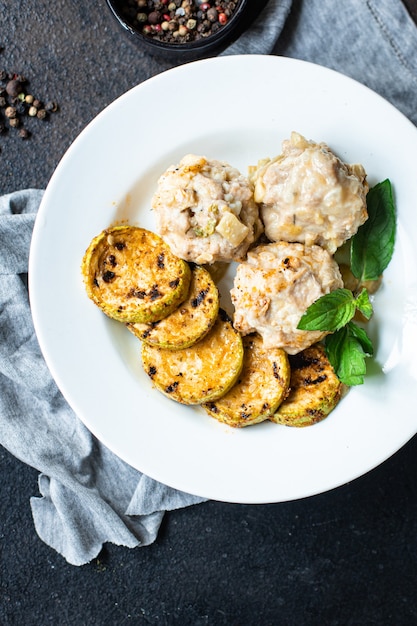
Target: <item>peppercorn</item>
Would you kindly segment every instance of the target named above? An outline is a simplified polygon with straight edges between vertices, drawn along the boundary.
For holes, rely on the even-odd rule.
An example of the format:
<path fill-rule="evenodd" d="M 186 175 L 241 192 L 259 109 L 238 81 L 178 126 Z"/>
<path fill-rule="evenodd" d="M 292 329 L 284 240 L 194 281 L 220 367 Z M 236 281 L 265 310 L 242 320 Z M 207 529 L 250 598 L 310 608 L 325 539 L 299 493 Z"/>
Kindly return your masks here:
<path fill-rule="evenodd" d="M 0 109 L 4 116 L 0 115 L 0 134 L 10 129 L 18 129 L 18 135 L 23 139 L 29 138 L 31 134 L 27 129 L 23 127 L 23 120 L 25 116 L 41 119 L 46 119 L 50 113 L 57 111 L 58 107 L 57 103 L 51 100 L 44 105 L 40 99 L 27 92 L 26 86 L 27 80 L 23 75 L 8 71 L 4 69 L 0 69 Z"/>
<path fill-rule="evenodd" d="M 6 86 L 6 91 L 8 95 L 12 97 L 16 97 L 21 93 L 22 89 L 22 83 L 19 81 L 21 80 L 13 79 L 9 81 L 8 82 Z"/>
<path fill-rule="evenodd" d="M 213 8 L 211 8 L 207 10 L 207 19 L 211 20 L 209 21 L 212 22 L 216 22 L 218 18 L 218 14 L 217 9 Z"/>
<path fill-rule="evenodd" d="M 7 118 L 11 119 L 16 117 L 17 111 L 16 113 L 16 108 L 12 106 L 8 106 L 5 110 L 5 114 Z"/>
<path fill-rule="evenodd" d="M 55 112 L 58 110 L 58 106 L 56 102 L 52 101 L 48 101 L 45 105 L 45 110 L 49 112 Z"/>
<path fill-rule="evenodd" d="M 159 23 L 161 18 L 161 16 L 159 12 L 157 11 L 151 11 L 153 12 L 149 13 L 147 17 L 149 24 L 154 25 Z"/>
<path fill-rule="evenodd" d="M 26 111 L 26 107 L 24 103 L 20 101 L 18 101 L 15 106 L 16 110 L 16 114 L 22 116 L 20 115 L 24 115 Z"/>

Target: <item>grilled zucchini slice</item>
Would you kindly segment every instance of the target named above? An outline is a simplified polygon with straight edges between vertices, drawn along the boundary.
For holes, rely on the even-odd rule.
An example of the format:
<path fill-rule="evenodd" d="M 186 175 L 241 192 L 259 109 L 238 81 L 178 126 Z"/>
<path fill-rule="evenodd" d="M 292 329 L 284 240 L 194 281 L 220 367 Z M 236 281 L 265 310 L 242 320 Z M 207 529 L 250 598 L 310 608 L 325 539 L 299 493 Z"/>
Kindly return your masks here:
<path fill-rule="evenodd" d="M 261 335 L 254 334 L 243 337 L 244 353 L 244 362 L 242 371 L 236 384 L 221 398 L 203 405 L 208 414 L 218 420 L 234 427 L 244 427 L 264 421 L 275 412 L 287 393 L 290 379 L 290 369 L 288 357 L 285 351 L 279 348 L 264 349 Z"/>
<path fill-rule="evenodd" d="M 289 426 L 301 427 L 310 426 L 324 419 L 335 407 L 339 401 L 345 387 L 338 379 L 327 357 L 324 346 L 320 344 L 316 344 L 293 356 L 288 356 L 291 368 L 290 391 L 287 398 L 283 401 L 274 415 L 270 417 L 271 421 Z"/>
<path fill-rule="evenodd" d="M 190 290 L 187 298 L 173 313 L 161 320 L 150 324 L 127 324 L 127 328 L 136 336 L 147 343 L 163 348 L 174 350 L 181 349 L 191 346 L 206 335 L 212 327 L 217 317 L 219 309 L 219 292 L 209 272 L 201 266 L 194 265 L 192 269 L 192 276 Z"/>
<path fill-rule="evenodd" d="M 121 322 L 148 323 L 161 319 L 173 312 L 188 295 L 191 276 L 191 270 L 187 263 L 173 255 L 168 246 L 159 236 L 145 229 L 127 225 L 121 225 L 106 229 L 92 240 L 84 256 L 81 267 L 87 294 L 106 315 Z"/>
<path fill-rule="evenodd" d="M 144 369 L 151 379 L 157 389 L 172 399 L 182 404 L 195 405 L 214 400 L 225 394 L 237 380 L 243 365 L 243 345 L 241 335 L 234 329 L 231 319 L 223 310 L 219 308 L 219 314 L 213 327 L 204 338 L 188 348 L 173 351 L 152 346 L 142 343 L 142 361 Z"/>

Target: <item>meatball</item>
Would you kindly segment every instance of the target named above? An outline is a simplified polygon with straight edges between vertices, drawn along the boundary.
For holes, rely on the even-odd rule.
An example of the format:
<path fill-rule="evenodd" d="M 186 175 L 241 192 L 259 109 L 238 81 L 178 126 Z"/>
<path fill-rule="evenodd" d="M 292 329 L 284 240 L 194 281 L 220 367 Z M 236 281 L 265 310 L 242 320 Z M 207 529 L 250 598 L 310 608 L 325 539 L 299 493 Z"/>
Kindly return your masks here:
<path fill-rule="evenodd" d="M 218 261 L 230 262 L 243 260 L 249 247 L 257 238 L 263 230 L 258 207 L 253 198 L 253 185 L 238 170 L 224 162 L 209 160 L 204 157 L 188 154 L 178 164 L 171 166 L 159 179 L 157 189 L 152 200 L 152 207 L 155 211 L 157 231 L 179 258 L 199 264 L 211 264 Z"/>
<path fill-rule="evenodd" d="M 323 295 L 344 286 L 337 263 L 327 251 L 318 245 L 308 246 L 298 243 L 277 242 L 258 246 L 248 252 L 246 262 L 238 264 L 231 296 L 235 308 L 234 317 L 234 327 L 244 335 L 254 332 L 261 334 L 265 347 L 278 347 L 283 349 L 289 354 L 295 354 L 321 340 L 328 333 L 319 331 L 310 331 L 298 330 L 297 326 L 302 315 L 313 302 Z"/>
<path fill-rule="evenodd" d="M 300 242 L 309 245 L 318 244 L 332 253 L 348 239 L 354 235 L 367 218 L 366 199 L 368 188 L 365 169 L 360 165 L 349 165 L 342 162 L 329 148 L 326 144 L 308 141 L 298 133 L 293 132 L 290 139 L 283 142 L 281 155 L 271 160 L 267 159 L 260 162 L 256 168 L 251 168 L 255 191 L 255 200 L 261 205 L 261 215 L 265 228 L 266 236 L 272 241 Z"/>

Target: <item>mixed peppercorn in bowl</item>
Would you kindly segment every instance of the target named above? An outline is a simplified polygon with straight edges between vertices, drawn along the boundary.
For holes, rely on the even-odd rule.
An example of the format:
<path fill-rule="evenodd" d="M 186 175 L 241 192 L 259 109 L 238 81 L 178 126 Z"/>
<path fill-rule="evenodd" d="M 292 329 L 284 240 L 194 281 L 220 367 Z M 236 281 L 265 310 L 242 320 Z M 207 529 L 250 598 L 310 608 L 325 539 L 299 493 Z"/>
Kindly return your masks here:
<path fill-rule="evenodd" d="M 106 0 L 108 5 L 117 21 L 124 28 L 134 41 L 153 54 L 181 58 L 185 60 L 191 60 L 217 53 L 228 44 L 242 31 L 249 4 L 248 0 Z"/>

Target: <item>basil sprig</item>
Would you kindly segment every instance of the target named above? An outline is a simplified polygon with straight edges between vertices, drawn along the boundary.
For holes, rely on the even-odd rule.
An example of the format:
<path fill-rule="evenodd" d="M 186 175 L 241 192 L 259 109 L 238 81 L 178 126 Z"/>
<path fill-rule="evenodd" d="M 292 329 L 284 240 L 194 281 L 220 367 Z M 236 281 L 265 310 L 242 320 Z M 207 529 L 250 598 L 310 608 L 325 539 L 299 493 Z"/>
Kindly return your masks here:
<path fill-rule="evenodd" d="M 396 231 L 396 216 L 391 183 L 388 178 L 370 189 L 367 195 L 367 205 L 368 219 L 351 239 L 350 261 L 352 274 L 361 281 L 377 280 L 389 264 L 394 250 Z"/>
<path fill-rule="evenodd" d="M 373 356 L 373 345 L 365 330 L 352 321 L 357 309 L 368 320 L 371 316 L 373 311 L 367 290 L 363 288 L 357 297 L 348 289 L 341 288 L 326 294 L 310 305 L 301 318 L 297 328 L 302 330 L 323 331 L 332 333 L 326 336 L 325 345 L 328 357 L 339 379 L 348 386 L 363 384 L 366 371 L 366 357 Z M 360 283 L 377 280 L 389 264 L 394 250 L 396 227 L 395 209 L 390 181 L 388 179 L 374 186 L 368 193 L 367 198 L 368 219 L 351 239 L 351 270 Z"/>
<path fill-rule="evenodd" d="M 354 316 L 357 309 L 364 315 L 366 319 L 370 319 L 373 311 L 369 298 L 367 290 L 364 288 L 356 298 L 349 289 L 339 288 L 323 296 L 310 305 L 299 321 L 298 329 L 305 330 L 327 331 L 334 332 L 345 326 Z"/>
<path fill-rule="evenodd" d="M 367 290 L 363 289 L 356 298 L 349 289 L 339 288 L 317 299 L 307 310 L 301 318 L 297 328 L 304 330 L 314 330 L 331 332 L 325 339 L 326 353 L 339 379 L 348 386 L 363 384 L 366 371 L 366 357 L 374 355 L 372 343 L 365 331 L 351 320 L 358 309 L 367 320 L 371 317 L 373 311 Z"/>

